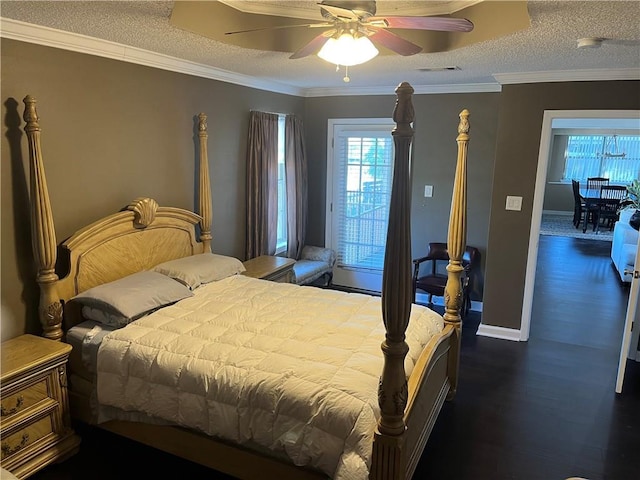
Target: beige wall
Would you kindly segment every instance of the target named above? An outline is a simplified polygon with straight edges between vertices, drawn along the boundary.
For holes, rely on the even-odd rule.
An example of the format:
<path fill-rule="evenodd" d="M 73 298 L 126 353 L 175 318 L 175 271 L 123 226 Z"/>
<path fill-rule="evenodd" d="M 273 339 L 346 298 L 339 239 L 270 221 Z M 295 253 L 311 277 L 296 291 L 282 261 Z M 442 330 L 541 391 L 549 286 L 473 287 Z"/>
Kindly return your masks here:
<path fill-rule="evenodd" d="M 547 173 L 547 183 L 545 187 L 543 203 L 543 210 L 550 211 L 573 213 L 574 203 L 572 185 L 564 183 L 559 183 L 563 176 L 564 172 L 564 153 L 566 149 L 568 137 L 567 135 L 553 135 L 551 139 L 551 152 L 549 157 Z"/>
<path fill-rule="evenodd" d="M 42 147 L 58 243 L 83 225 L 120 209 L 139 196 L 150 196 L 163 205 L 194 209 L 195 117 L 201 111 L 208 115 L 210 166 L 213 196 L 213 251 L 243 258 L 245 241 L 245 149 L 249 109 L 304 114 L 304 99 L 67 51 L 2 39 L 1 48 L 2 62 L 1 77 L 3 116 L 1 195 L 2 224 L 1 239 L 1 335 L 4 340 L 26 332 L 40 333 L 36 310 L 38 293 L 31 253 L 28 198 L 28 151 L 22 116 L 24 110 L 23 99 L 29 93 L 37 98 L 42 133 Z"/>
<path fill-rule="evenodd" d="M 201 111 L 209 115 L 209 155 L 213 195 L 213 249 L 217 252 L 243 258 L 245 238 L 245 146 L 249 109 L 300 114 L 305 121 L 309 162 L 309 242 L 324 244 L 327 119 L 345 117 L 390 117 L 395 100 L 394 95 L 358 97 L 303 98 L 283 95 L 116 61 L 3 39 L 1 44 L 3 117 L 1 195 L 2 222 L 1 241 L 1 335 L 4 340 L 26 332 L 40 333 L 36 313 L 38 292 L 31 252 L 28 201 L 28 153 L 22 118 L 24 96 L 29 93 L 38 99 L 44 158 L 58 242 L 84 224 L 120 209 L 137 196 L 152 196 L 161 204 L 194 208 L 194 116 Z M 582 82 L 505 86 L 502 93 L 415 95 L 416 119 L 412 229 L 413 253 L 418 254 L 429 241 L 443 239 L 448 219 L 450 195 L 456 149 L 455 138 L 459 110 L 467 107 L 471 113 L 471 140 L 469 148 L 469 220 L 468 243 L 481 248 L 485 273 L 483 323 L 519 329 L 534 184 L 543 111 L 549 109 L 640 109 L 640 82 Z M 505 195 L 524 195 L 523 212 L 504 212 Z M 434 185 L 434 198 L 422 198 L 424 184 Z"/>
<path fill-rule="evenodd" d="M 456 138 L 460 111 L 466 107 L 470 113 L 470 139 L 468 161 L 468 227 L 467 244 L 478 247 L 483 257 L 487 246 L 488 225 L 499 100 L 499 93 L 482 93 L 475 94 L 413 95 L 415 113 L 415 135 L 413 147 L 412 238 L 413 258 L 424 255 L 429 241 L 446 241 L 457 150 Z M 307 100 L 306 130 L 308 134 L 309 168 L 309 178 L 314 180 L 309 185 L 309 216 L 308 241 L 324 244 L 326 204 L 326 178 L 327 122 L 329 118 L 390 117 L 395 101 L 395 95 L 384 96 L 338 97 L 312 98 Z M 424 198 L 424 185 L 434 185 L 433 198 Z M 473 293 L 473 300 L 482 300 L 482 282 L 478 281 L 478 290 Z"/>
<path fill-rule="evenodd" d="M 640 81 L 619 81 L 614 82 L 577 82 L 511 85 L 504 86 L 500 98 L 500 114 L 498 122 L 496 155 L 494 170 L 488 243 L 488 250 L 485 267 L 485 288 L 483 300 L 483 324 L 516 329 L 520 328 L 533 199 L 543 116 L 545 110 L 616 109 L 640 109 Z M 505 211 L 504 206 L 507 195 L 523 195 L 523 211 Z"/>

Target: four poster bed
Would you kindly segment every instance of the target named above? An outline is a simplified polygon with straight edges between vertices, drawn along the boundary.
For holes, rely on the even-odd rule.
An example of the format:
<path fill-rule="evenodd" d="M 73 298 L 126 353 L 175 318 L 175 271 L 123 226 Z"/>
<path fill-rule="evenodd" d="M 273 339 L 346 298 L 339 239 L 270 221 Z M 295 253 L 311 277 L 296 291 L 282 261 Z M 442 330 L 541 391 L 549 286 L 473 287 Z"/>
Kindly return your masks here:
<path fill-rule="evenodd" d="M 410 181 L 410 148 L 413 136 L 412 86 L 404 82 L 396 89 L 397 101 L 394 110 L 395 164 L 381 297 L 270 282 L 241 275 L 243 267 L 230 258 L 211 254 L 211 197 L 208 172 L 206 115 L 199 114 L 199 212 L 160 206 L 150 198 L 138 198 L 126 208 L 77 231 L 60 248 L 69 264 L 68 274 L 59 278 L 55 271 L 57 248 L 40 144 L 40 127 L 33 97 L 24 98 L 31 168 L 33 246 L 40 288 L 40 315 L 45 337 L 73 344 L 69 367 L 72 417 L 240 478 L 343 478 L 410 479 L 443 403 L 455 394 L 459 361 L 462 256 L 466 235 L 466 162 L 469 124 L 467 110 L 461 111 L 457 137 L 458 151 L 448 236 L 449 260 L 444 316 L 411 302 Z M 111 293 L 114 303 L 138 290 L 125 282 L 153 272 L 188 290 L 183 299 L 138 315 L 126 313 L 124 322 L 98 321 L 91 312 L 110 299 L 92 297 L 92 292 L 125 281 L 124 288 Z M 187 260 L 190 269 L 215 263 L 216 279 L 198 270 L 190 280 L 157 267 Z M 103 314 L 123 313 L 126 308 L 119 305 Z"/>

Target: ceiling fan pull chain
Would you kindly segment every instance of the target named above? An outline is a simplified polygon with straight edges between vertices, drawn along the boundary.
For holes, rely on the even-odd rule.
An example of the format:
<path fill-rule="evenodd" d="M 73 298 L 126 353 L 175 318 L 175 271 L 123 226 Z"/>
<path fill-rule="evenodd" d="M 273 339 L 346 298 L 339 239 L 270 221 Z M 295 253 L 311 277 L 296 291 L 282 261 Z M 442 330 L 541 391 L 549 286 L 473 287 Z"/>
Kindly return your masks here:
<path fill-rule="evenodd" d="M 346 83 L 350 82 L 350 77 L 348 75 L 348 66 L 345 66 L 345 75 L 343 79 L 344 82 Z"/>

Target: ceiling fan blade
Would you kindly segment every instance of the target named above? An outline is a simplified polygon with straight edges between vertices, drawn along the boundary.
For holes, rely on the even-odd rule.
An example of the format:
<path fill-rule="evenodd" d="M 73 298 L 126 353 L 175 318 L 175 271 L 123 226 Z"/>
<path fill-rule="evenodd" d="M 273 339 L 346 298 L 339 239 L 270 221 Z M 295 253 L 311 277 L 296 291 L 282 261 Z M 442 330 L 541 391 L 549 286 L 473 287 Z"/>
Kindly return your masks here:
<path fill-rule="evenodd" d="M 292 54 L 289 58 L 294 59 L 302 58 L 316 53 L 322 48 L 329 38 L 335 33 L 334 29 L 323 32 L 317 36 L 308 43 L 302 47 Z"/>
<path fill-rule="evenodd" d="M 315 28 L 320 27 L 324 28 L 333 27 L 333 23 L 315 23 L 311 24 L 302 24 L 290 25 L 272 26 L 260 28 L 244 30 L 237 31 L 225 32 L 225 35 L 229 35 L 245 33 L 261 31 L 291 28 L 297 28 L 302 27 Z"/>
<path fill-rule="evenodd" d="M 375 43 L 378 43 L 383 46 L 394 52 L 404 56 L 408 56 L 416 54 L 422 51 L 422 47 L 419 46 L 402 38 L 397 35 L 382 28 L 377 28 L 367 27 L 375 33 L 369 35 L 369 39 Z"/>
<path fill-rule="evenodd" d="M 420 17 L 390 16 L 384 17 L 371 17 L 365 23 L 373 26 L 403 29 L 434 30 L 439 31 L 446 31 L 469 32 L 475 27 L 472 22 L 466 19 L 443 17 Z"/>

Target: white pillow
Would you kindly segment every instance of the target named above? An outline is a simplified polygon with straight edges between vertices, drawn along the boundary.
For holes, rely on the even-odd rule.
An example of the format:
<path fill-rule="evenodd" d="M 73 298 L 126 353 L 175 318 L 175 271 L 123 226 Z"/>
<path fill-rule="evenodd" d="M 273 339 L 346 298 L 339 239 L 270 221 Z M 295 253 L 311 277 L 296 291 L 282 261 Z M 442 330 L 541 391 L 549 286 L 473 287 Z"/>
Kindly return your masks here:
<path fill-rule="evenodd" d="M 189 289 L 179 282 L 159 273 L 150 271 L 143 271 L 122 278 L 118 280 L 94 287 L 75 296 L 71 300 L 79 302 L 83 305 L 83 313 L 87 318 L 114 326 L 122 326 L 139 317 L 163 306 L 171 304 L 194 295 Z"/>
<path fill-rule="evenodd" d="M 241 261 L 234 257 L 227 256 L 210 253 L 202 253 L 165 262 L 156 266 L 152 270 L 168 276 L 182 283 L 193 290 L 202 284 L 220 280 L 232 275 L 243 273 L 246 269 Z"/>

